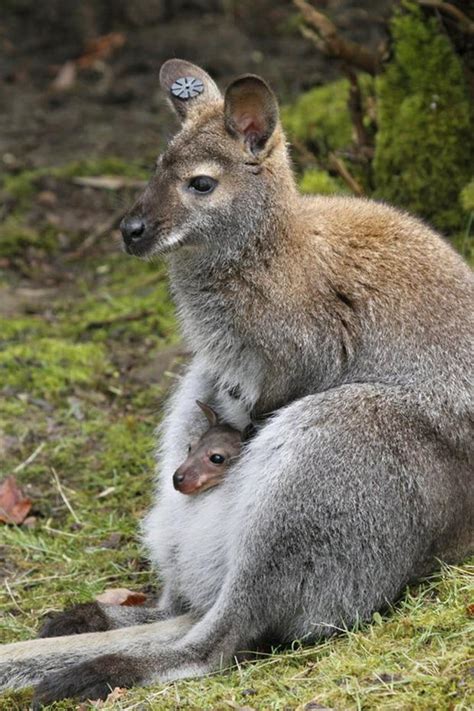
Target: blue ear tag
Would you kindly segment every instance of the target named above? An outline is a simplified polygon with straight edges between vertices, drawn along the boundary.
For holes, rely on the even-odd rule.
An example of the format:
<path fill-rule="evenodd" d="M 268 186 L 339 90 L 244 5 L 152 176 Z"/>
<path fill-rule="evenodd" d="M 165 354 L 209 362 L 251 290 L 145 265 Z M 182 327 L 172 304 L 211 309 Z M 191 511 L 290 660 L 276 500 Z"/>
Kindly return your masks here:
<path fill-rule="evenodd" d="M 189 76 L 187 77 L 180 77 L 173 83 L 170 90 L 173 96 L 182 100 L 187 100 L 196 97 L 204 91 L 204 85 L 201 79 Z"/>

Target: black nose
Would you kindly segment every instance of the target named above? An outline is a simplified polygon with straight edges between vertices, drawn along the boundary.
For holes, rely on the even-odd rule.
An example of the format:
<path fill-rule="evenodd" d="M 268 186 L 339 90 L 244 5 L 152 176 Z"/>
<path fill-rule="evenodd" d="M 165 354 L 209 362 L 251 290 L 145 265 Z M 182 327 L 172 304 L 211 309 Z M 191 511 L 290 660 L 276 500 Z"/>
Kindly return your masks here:
<path fill-rule="evenodd" d="M 121 222 L 120 227 L 124 241 L 128 245 L 141 239 L 145 231 L 146 224 L 141 218 L 135 217 L 125 217 Z"/>
<path fill-rule="evenodd" d="M 176 471 L 173 477 L 173 482 L 174 488 L 178 488 L 180 484 L 184 481 L 185 477 L 184 473 L 179 473 L 179 471 Z"/>

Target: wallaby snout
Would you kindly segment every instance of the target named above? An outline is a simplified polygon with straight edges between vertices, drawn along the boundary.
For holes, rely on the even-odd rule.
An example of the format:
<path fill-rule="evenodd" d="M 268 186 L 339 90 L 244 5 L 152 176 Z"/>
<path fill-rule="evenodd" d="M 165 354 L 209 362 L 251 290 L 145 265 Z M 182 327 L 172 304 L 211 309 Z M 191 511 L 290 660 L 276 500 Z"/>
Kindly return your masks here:
<path fill-rule="evenodd" d="M 203 457 L 198 459 L 193 455 L 177 469 L 173 476 L 173 485 L 176 490 L 185 495 L 200 493 L 219 484 L 222 479 L 227 467 L 217 468 L 208 462 Z"/>
<path fill-rule="evenodd" d="M 199 475 L 197 471 L 192 467 L 187 467 L 183 465 L 176 470 L 173 476 L 173 485 L 175 489 L 181 493 L 186 494 L 195 493 L 199 487 L 198 485 Z"/>
<path fill-rule="evenodd" d="M 120 224 L 120 228 L 125 244 L 127 248 L 141 241 L 145 235 L 146 231 L 146 224 L 144 220 L 138 217 L 129 217 L 125 216 Z"/>

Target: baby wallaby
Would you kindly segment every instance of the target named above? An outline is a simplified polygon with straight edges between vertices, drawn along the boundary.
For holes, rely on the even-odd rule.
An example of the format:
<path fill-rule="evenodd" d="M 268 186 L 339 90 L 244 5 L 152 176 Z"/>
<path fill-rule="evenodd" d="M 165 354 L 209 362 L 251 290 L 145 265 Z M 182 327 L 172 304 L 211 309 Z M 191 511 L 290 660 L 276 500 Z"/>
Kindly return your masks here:
<path fill-rule="evenodd" d="M 175 472 L 173 478 L 173 484 L 175 489 L 184 494 L 193 494 L 200 493 L 219 484 L 231 463 L 239 455 L 244 437 L 244 433 L 224 423 L 220 423 L 217 413 L 207 404 L 197 400 L 196 402 L 206 416 L 210 426 L 197 441 L 189 445 L 187 458 Z"/>

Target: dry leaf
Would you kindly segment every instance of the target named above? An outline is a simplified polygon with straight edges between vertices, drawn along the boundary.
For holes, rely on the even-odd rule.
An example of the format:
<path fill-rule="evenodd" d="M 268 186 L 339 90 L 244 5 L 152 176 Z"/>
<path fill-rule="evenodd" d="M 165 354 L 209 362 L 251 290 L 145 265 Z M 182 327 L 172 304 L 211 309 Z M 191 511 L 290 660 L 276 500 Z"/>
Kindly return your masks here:
<path fill-rule="evenodd" d="M 21 524 L 27 516 L 32 506 L 31 500 L 24 496 L 22 491 L 18 486 L 14 476 L 8 476 L 0 485 L 0 521 L 9 524 Z"/>
<path fill-rule="evenodd" d="M 52 191 L 48 190 L 44 190 L 39 192 L 36 199 L 39 204 L 45 207 L 49 207 L 50 208 L 56 206 L 58 202 L 57 194 Z"/>
<path fill-rule="evenodd" d="M 472 603 L 467 606 L 466 610 L 469 617 L 474 617 L 474 603 Z"/>
<path fill-rule="evenodd" d="M 91 67 L 98 61 L 102 61 L 108 58 L 116 50 L 122 48 L 126 41 L 125 34 L 118 32 L 111 32 L 111 33 L 94 38 L 87 43 L 84 54 L 76 60 L 77 66 L 81 69 L 86 69 Z"/>
<path fill-rule="evenodd" d="M 86 711 L 91 708 L 97 709 L 110 708 L 108 703 L 114 703 L 118 701 L 127 693 L 127 688 L 115 687 L 108 695 L 105 700 L 91 700 L 86 704 L 82 704 L 76 707 L 76 711 Z"/>
<path fill-rule="evenodd" d="M 105 590 L 101 595 L 96 596 L 96 600 L 104 604 L 131 606 L 141 605 L 145 603 L 147 599 L 147 595 L 136 591 L 131 591 L 125 588 L 111 588 Z"/>
<path fill-rule="evenodd" d="M 75 84 L 77 73 L 75 63 L 72 61 L 68 61 L 64 64 L 63 64 L 55 78 L 51 84 L 51 88 L 56 91 L 60 92 L 69 90 Z"/>
<path fill-rule="evenodd" d="M 127 693 L 127 688 L 115 687 L 106 698 L 106 702 L 115 702 L 119 700 Z"/>

